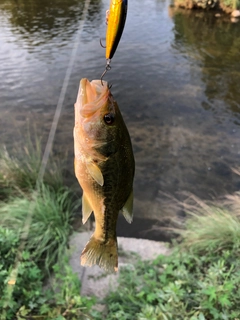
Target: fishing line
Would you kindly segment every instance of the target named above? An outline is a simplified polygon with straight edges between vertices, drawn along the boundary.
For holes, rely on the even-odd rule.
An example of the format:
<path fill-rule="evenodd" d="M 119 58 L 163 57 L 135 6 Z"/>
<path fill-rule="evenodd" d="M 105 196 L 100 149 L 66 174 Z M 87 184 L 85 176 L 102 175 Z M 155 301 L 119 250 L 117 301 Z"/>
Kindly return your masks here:
<path fill-rule="evenodd" d="M 19 268 L 21 261 L 22 255 L 29 232 L 30 227 L 32 219 L 33 212 L 38 193 L 37 189 L 44 176 L 52 147 L 58 124 L 63 107 L 64 100 L 75 60 L 81 36 L 88 11 L 90 0 L 86 0 L 84 6 L 82 17 L 81 21 L 79 23 L 78 30 L 71 54 L 68 66 L 66 72 L 61 91 L 59 97 L 54 116 L 49 134 L 44 153 L 42 159 L 36 183 L 35 191 L 33 192 L 32 201 L 28 211 L 28 215 L 23 228 L 21 236 L 20 243 L 16 256 L 13 269 L 10 273 L 9 278 L 7 285 L 5 289 L 3 309 L 3 313 L 0 320 L 6 320 L 6 309 L 10 304 L 11 299 L 14 288 L 18 275 Z"/>

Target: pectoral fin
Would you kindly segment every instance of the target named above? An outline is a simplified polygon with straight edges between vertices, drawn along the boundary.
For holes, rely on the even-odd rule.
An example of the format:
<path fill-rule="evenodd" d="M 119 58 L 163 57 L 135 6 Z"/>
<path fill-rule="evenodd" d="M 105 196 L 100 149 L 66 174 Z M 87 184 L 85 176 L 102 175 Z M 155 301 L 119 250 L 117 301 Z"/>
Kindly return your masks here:
<path fill-rule="evenodd" d="M 131 223 L 133 219 L 133 191 L 132 191 L 129 196 L 123 208 L 122 207 L 123 214 L 125 218 L 128 223 Z"/>
<path fill-rule="evenodd" d="M 97 165 L 93 162 L 90 162 L 86 163 L 87 168 L 89 173 L 94 180 L 100 185 L 103 186 L 104 182 L 104 179 L 101 171 Z"/>
<path fill-rule="evenodd" d="M 90 216 L 93 210 L 92 209 L 87 198 L 86 197 L 84 193 L 83 192 L 82 201 L 82 222 L 84 225 Z"/>

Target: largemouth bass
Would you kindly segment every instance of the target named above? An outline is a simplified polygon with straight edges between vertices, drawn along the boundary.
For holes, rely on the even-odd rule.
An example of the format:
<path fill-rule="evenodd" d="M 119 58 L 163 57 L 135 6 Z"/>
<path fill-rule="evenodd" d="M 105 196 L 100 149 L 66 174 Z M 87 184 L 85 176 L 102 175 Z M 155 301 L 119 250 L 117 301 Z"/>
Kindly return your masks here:
<path fill-rule="evenodd" d="M 81 264 L 87 266 L 98 265 L 102 268 L 110 272 L 117 271 L 118 267 L 117 239 L 116 234 L 116 225 L 119 212 L 121 209 L 124 216 L 130 224 L 132 220 L 133 211 L 133 182 L 135 165 L 131 142 L 129 134 L 117 104 L 114 100 L 106 81 L 94 80 L 90 82 L 86 79 L 81 79 L 75 109 L 74 145 L 75 161 L 75 174 L 83 191 L 82 202 L 82 222 L 85 223 L 93 211 L 95 218 L 95 231 L 86 245 L 81 255 Z"/>

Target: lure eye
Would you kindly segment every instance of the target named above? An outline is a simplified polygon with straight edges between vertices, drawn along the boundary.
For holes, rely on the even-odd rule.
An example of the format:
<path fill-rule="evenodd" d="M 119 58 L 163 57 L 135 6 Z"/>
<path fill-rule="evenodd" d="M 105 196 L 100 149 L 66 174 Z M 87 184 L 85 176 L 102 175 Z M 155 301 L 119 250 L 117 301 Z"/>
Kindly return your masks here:
<path fill-rule="evenodd" d="M 110 113 L 105 115 L 104 114 L 104 119 L 105 123 L 109 125 L 113 124 L 113 123 L 115 119 L 114 114 Z"/>

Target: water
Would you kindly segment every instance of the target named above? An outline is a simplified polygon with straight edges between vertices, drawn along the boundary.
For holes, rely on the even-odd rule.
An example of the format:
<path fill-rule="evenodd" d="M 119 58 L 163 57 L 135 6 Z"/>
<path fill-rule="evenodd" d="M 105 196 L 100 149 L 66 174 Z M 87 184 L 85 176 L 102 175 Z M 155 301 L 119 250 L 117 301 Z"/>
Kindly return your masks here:
<path fill-rule="evenodd" d="M 113 84 L 112 92 L 120 107 L 132 139 L 136 163 L 135 194 L 134 215 L 139 218 L 158 218 L 169 213 L 168 208 L 163 206 L 163 193 L 169 194 L 180 199 L 182 191 L 192 192 L 203 199 L 209 199 L 239 190 L 240 185 L 239 178 L 230 168 L 239 166 L 240 154 L 240 67 L 239 63 L 240 41 L 240 23 L 231 24 L 229 17 L 215 18 L 213 13 L 175 11 L 169 7 L 169 2 L 162 0 L 130 0 L 126 25 L 119 47 L 112 61 L 112 69 L 106 76 L 106 80 Z M 74 43 L 79 32 L 79 22 L 82 17 L 84 1 L 78 0 L 0 0 L 0 142 L 11 148 L 14 142 L 23 139 L 22 132 L 27 131 L 29 122 L 36 127 L 37 132 L 46 138 L 49 132 Z M 69 158 L 66 170 L 71 183 L 76 184 L 73 171 L 73 142 L 72 133 L 74 120 L 73 105 L 76 99 L 80 78 L 85 77 L 92 79 L 99 78 L 105 67 L 105 51 L 99 44 L 99 39 L 105 37 L 105 12 L 108 8 L 109 0 L 92 0 L 81 36 L 77 54 L 64 102 L 64 106 L 54 142 L 54 151 L 61 156 L 68 150 Z"/>

